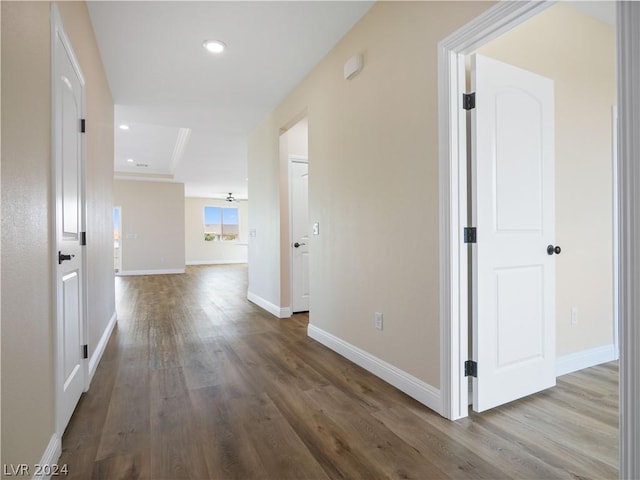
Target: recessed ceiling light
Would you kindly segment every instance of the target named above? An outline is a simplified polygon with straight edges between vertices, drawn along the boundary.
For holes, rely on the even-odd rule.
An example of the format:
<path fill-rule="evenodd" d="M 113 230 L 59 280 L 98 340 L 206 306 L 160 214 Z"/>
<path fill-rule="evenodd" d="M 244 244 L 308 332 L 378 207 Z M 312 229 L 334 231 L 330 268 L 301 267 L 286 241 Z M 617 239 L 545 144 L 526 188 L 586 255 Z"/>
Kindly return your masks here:
<path fill-rule="evenodd" d="M 225 50 L 226 46 L 223 42 L 216 40 L 207 40 L 203 42 L 203 47 L 210 52 L 218 54 L 223 52 Z"/>
<path fill-rule="evenodd" d="M 125 124 L 122 124 L 118 127 L 122 130 L 129 130 L 130 127 L 129 126 Z"/>
<path fill-rule="evenodd" d="M 127 162 L 131 163 L 134 163 L 134 159 L 130 158 L 129 159 L 128 157 Z"/>

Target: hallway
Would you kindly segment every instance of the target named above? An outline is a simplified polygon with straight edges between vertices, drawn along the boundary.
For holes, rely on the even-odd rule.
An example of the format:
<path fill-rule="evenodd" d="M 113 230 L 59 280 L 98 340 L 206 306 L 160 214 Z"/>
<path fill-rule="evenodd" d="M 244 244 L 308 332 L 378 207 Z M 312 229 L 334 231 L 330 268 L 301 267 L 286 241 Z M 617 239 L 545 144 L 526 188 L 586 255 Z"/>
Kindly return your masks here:
<path fill-rule="evenodd" d="M 88 393 L 83 395 L 63 438 L 63 454 L 58 463 L 68 465 L 70 478 L 218 479 L 389 478 L 617 478 L 618 424 L 617 364 L 608 364 L 559 378 L 557 388 L 454 423 L 447 420 L 306 336 L 307 315 L 279 320 L 246 300 L 246 265 L 226 266 L 188 267 L 185 275 L 116 277 L 118 323 Z"/>

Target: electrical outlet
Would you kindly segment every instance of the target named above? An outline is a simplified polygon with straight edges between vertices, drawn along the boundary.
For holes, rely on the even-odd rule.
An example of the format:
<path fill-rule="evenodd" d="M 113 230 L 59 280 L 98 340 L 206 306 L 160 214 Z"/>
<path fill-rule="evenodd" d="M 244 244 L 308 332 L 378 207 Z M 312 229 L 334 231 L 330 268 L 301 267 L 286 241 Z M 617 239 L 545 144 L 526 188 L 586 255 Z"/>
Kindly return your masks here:
<path fill-rule="evenodd" d="M 571 310 L 571 325 L 576 325 L 578 322 L 578 311 L 577 307 L 572 307 Z"/>
<path fill-rule="evenodd" d="M 375 321 L 375 328 L 378 330 L 382 330 L 383 328 L 383 314 L 380 312 L 375 312 L 375 317 L 374 315 Z"/>

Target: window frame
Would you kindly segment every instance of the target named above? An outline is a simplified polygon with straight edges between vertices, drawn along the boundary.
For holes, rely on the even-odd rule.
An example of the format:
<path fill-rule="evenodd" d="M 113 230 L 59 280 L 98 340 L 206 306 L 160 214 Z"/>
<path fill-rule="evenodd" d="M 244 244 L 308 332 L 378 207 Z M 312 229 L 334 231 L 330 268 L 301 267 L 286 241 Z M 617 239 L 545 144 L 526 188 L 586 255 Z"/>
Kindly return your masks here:
<path fill-rule="evenodd" d="M 238 242 L 240 239 L 240 209 L 237 207 L 232 207 L 212 205 L 204 205 L 203 210 L 203 241 L 214 243 L 222 242 L 226 243 L 231 242 Z M 224 227 L 224 210 L 235 210 L 237 219 L 237 231 L 233 234 L 225 234 Z M 210 208 L 219 210 L 219 223 L 215 224 L 207 223 L 207 209 Z M 207 225 L 220 225 L 220 233 L 212 232 L 207 232 Z M 235 235 L 234 238 L 224 238 L 230 235 Z M 207 240 L 207 235 L 211 235 L 214 237 Z"/>

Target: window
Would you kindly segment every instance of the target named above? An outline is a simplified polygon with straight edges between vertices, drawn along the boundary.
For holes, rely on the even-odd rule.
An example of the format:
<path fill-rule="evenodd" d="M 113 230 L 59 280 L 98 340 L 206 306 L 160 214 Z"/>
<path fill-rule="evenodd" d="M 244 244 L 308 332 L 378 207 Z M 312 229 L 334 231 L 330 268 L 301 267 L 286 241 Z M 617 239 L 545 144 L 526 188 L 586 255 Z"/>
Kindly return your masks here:
<path fill-rule="evenodd" d="M 238 240 L 239 232 L 239 223 L 238 208 L 233 208 L 204 206 L 204 241 L 227 241 Z"/>

